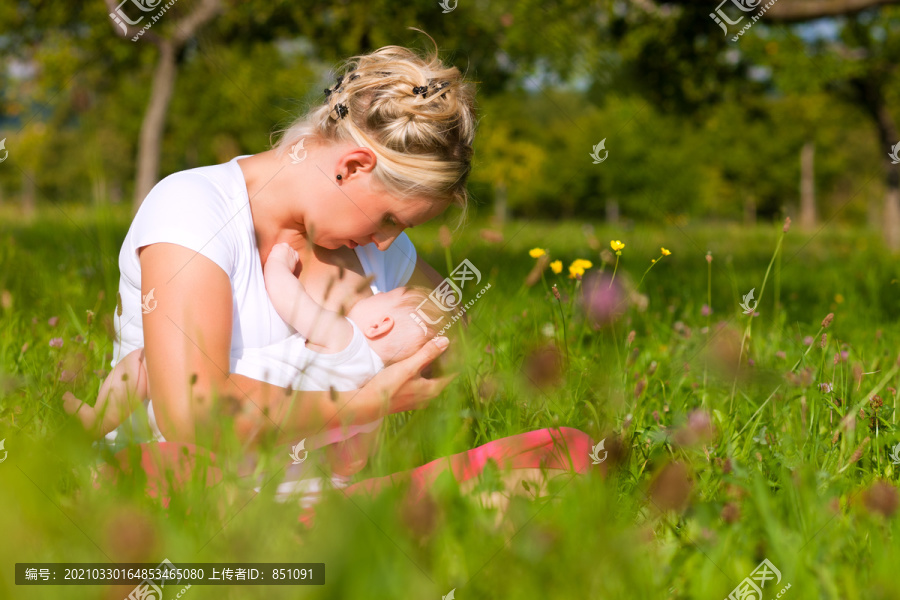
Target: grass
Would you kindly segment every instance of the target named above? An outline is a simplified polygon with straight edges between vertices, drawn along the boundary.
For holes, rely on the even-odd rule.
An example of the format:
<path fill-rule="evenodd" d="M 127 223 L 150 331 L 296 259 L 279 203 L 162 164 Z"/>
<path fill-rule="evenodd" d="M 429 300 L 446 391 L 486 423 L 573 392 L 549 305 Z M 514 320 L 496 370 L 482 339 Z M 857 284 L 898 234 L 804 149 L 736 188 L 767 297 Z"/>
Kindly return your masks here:
<path fill-rule="evenodd" d="M 174 496 L 168 511 L 146 496 L 140 480 L 94 489 L 89 467 L 99 460 L 89 441 L 60 408 L 63 391 L 92 398 L 108 365 L 118 277 L 117 256 L 130 219 L 121 209 L 97 211 L 48 209 L 29 223 L 4 218 L 0 224 L 0 432 L 9 456 L 0 466 L 1 598 L 123 598 L 133 587 L 15 587 L 12 566 L 16 562 L 320 562 L 326 565 L 326 585 L 313 587 L 192 586 L 185 598 L 439 598 L 454 589 L 456 598 L 723 598 L 765 558 L 780 570 L 782 580 L 766 585 L 764 598 L 772 598 L 789 583 L 785 598 L 897 598 L 896 470 L 889 453 L 898 440 L 896 391 L 900 343 L 898 266 L 871 232 L 831 224 L 815 236 L 791 229 L 777 252 L 782 225 L 751 228 L 686 224 L 621 230 L 601 224 L 513 222 L 502 228 L 503 242 L 486 242 L 476 221 L 454 235 L 450 248 L 441 247 L 436 223 L 409 232 L 420 254 L 445 273 L 465 257 L 492 287 L 469 311 L 469 327 L 453 326 L 457 380 L 425 410 L 389 417 L 381 449 L 360 476 L 376 476 L 404 470 L 502 437 L 544 427 L 573 426 L 604 442 L 609 459 L 582 475 L 554 474 L 543 498 L 523 484 L 502 512 L 484 499 L 501 488 L 501 474 L 489 469 L 473 491 L 443 478 L 428 501 L 411 504 L 400 488 L 370 500 L 331 493 L 320 503 L 311 531 L 297 522 L 297 508 L 274 501 L 272 483 L 256 497 L 231 476 L 211 491 L 197 484 Z M 647 273 L 623 314 L 595 329 L 580 300 L 583 283 L 545 270 L 532 287 L 524 283 L 534 263 L 527 250 L 542 247 L 566 265 L 581 257 L 632 290 L 663 246 L 673 251 Z M 598 254 L 614 238 L 626 244 L 617 266 L 603 264 Z M 744 316 L 738 303 L 754 287 L 759 317 Z M 821 321 L 833 311 L 835 320 L 823 331 Z"/>

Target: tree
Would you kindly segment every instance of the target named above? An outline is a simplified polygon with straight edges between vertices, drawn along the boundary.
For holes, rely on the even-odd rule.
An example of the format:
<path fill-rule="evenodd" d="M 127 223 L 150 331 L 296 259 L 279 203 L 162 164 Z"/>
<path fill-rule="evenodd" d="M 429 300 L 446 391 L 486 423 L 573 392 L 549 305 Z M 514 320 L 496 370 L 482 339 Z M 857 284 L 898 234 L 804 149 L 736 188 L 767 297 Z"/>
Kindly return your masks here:
<path fill-rule="evenodd" d="M 168 107 L 172 97 L 178 70 L 178 57 L 187 42 L 194 37 L 198 30 L 211 21 L 223 8 L 221 0 L 200 0 L 191 12 L 179 15 L 180 9 L 177 4 L 165 18 L 160 27 L 145 31 L 132 26 L 141 25 L 146 18 L 146 26 L 155 24 L 156 15 L 141 15 L 136 21 L 129 18 L 122 9 L 126 2 L 116 5 L 116 0 L 105 0 L 115 32 L 122 38 L 134 38 L 139 35 L 138 41 L 144 40 L 155 45 L 159 52 L 148 101 L 141 128 L 137 157 L 137 174 L 132 208 L 136 212 L 143 200 L 159 179 L 159 170 L 163 131 L 165 126 Z M 131 0 L 145 13 L 157 13 L 163 0 Z"/>

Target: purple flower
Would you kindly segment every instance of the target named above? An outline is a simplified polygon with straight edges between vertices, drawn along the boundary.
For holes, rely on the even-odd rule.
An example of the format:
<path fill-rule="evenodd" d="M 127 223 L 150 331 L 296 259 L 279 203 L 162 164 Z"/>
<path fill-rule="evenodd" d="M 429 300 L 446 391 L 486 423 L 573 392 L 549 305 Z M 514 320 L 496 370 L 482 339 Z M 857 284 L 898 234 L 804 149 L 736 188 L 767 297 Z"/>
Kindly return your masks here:
<path fill-rule="evenodd" d="M 806 336 L 803 341 L 804 346 L 809 346 L 813 344 L 814 340 L 815 339 L 811 336 Z"/>
<path fill-rule="evenodd" d="M 50 347 L 57 348 L 61 348 L 63 345 L 63 338 L 59 337 L 57 338 L 52 338 L 49 343 Z"/>
<path fill-rule="evenodd" d="M 59 319 L 57 316 L 54 316 L 48 319 L 48 325 L 51 327 L 55 327 L 58 323 Z"/>
<path fill-rule="evenodd" d="M 627 299 L 624 291 L 617 280 L 611 280 L 609 275 L 592 273 L 585 278 L 582 289 L 585 308 L 588 316 L 595 326 L 600 326 L 611 323 L 620 317 L 625 311 L 627 307 Z"/>
<path fill-rule="evenodd" d="M 706 304 L 703 304 L 701 308 L 701 315 L 705 317 L 710 315 L 712 312 L 711 308 Z"/>
<path fill-rule="evenodd" d="M 820 391 L 826 394 L 832 393 L 833 389 L 833 385 L 830 383 L 821 383 L 818 387 Z"/>
<path fill-rule="evenodd" d="M 786 357 L 786 353 L 783 351 L 777 351 L 775 354 L 776 357 L 780 359 L 785 359 Z"/>

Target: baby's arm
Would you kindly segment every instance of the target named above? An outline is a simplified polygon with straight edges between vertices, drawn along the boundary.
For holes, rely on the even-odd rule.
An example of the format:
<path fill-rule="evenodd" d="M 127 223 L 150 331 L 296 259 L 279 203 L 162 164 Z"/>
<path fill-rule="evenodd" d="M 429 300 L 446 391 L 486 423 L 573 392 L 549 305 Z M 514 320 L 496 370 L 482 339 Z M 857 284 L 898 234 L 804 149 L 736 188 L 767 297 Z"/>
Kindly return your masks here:
<path fill-rule="evenodd" d="M 264 269 L 264 275 L 267 292 L 273 305 L 280 316 L 311 343 L 325 347 L 334 352 L 344 349 L 350 343 L 353 333 L 352 326 L 347 319 L 335 312 L 324 309 L 309 296 L 293 272 L 299 259 L 297 252 L 286 243 L 281 243 L 274 246 L 267 259 Z"/>
<path fill-rule="evenodd" d="M 121 424 L 145 398 L 149 397 L 149 385 L 145 366 L 143 349 L 137 349 L 124 357 L 109 375 L 101 387 L 97 401 L 92 407 L 78 399 L 70 392 L 66 392 L 63 396 L 64 409 L 70 414 L 77 414 L 85 429 L 97 437 L 101 437 Z"/>

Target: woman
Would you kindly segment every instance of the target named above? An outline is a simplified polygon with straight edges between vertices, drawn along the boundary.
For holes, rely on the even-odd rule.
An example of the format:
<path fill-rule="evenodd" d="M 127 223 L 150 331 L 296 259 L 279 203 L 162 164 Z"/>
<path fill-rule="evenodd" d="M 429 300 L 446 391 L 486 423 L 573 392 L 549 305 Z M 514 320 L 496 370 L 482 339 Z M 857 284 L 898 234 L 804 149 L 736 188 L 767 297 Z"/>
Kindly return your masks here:
<path fill-rule="evenodd" d="M 389 413 L 418 408 L 442 391 L 450 379 L 423 379 L 418 373 L 445 349 L 430 343 L 413 357 L 387 368 L 361 390 L 336 394 L 291 391 L 232 371 L 244 347 L 262 347 L 282 340 L 292 333 L 268 301 L 261 272 L 272 246 L 285 241 L 302 255 L 299 278 L 315 301 L 333 310 L 346 309 L 364 294 L 367 274 L 384 286 L 416 284 L 433 288 L 442 278 L 420 258 L 403 230 L 430 220 L 454 204 L 466 209 L 466 190 L 475 128 L 474 91 L 456 68 L 445 68 L 435 56 L 424 60 L 407 49 L 391 46 L 350 60 L 349 70 L 326 95 L 326 102 L 290 126 L 274 149 L 219 165 L 172 174 L 152 189 L 137 214 L 120 252 L 120 307 L 116 317 L 117 340 L 113 364 L 135 348 L 144 347 L 152 399 L 151 409 L 160 433 L 169 441 L 194 442 L 199 425 L 215 430 L 211 401 L 215 394 L 233 407 L 238 435 L 248 440 L 276 428 L 282 441 L 297 440 L 327 427 L 370 422 Z"/>
<path fill-rule="evenodd" d="M 224 399 L 235 419 L 237 435 L 249 442 L 265 432 L 277 432 L 276 440 L 291 443 L 324 429 L 371 422 L 390 413 L 421 408 L 449 383 L 449 378 L 429 380 L 418 374 L 447 347 L 429 342 L 412 357 L 387 367 L 359 391 L 342 393 L 295 392 L 240 374 L 241 349 L 275 344 L 292 333 L 269 302 L 262 275 L 269 252 L 277 243 L 286 242 L 301 254 L 299 279 L 317 303 L 335 311 L 351 306 L 366 289 L 370 276 L 374 294 L 411 283 L 432 288 L 443 279 L 419 257 L 403 230 L 428 221 L 455 204 L 465 210 L 475 124 L 474 91 L 456 68 L 446 68 L 435 55 L 422 59 L 408 49 L 392 46 L 349 60 L 348 69 L 326 93 L 325 103 L 291 125 L 273 150 L 171 175 L 154 187 L 137 214 L 120 253 L 121 281 L 114 362 L 143 346 L 152 398 L 151 415 L 167 443 L 143 452 L 142 467 L 154 482 L 165 482 L 160 465 L 172 464 L 184 443 L 192 453 L 199 432 L 214 437 L 220 407 L 212 407 L 212 397 Z M 518 469 L 543 468 L 584 471 L 591 442 L 583 432 L 567 429 L 535 431 L 496 441 L 403 474 L 422 490 L 448 467 L 461 482 L 475 477 L 489 460 Z M 358 491 L 376 492 L 391 478 L 358 483 Z"/>

